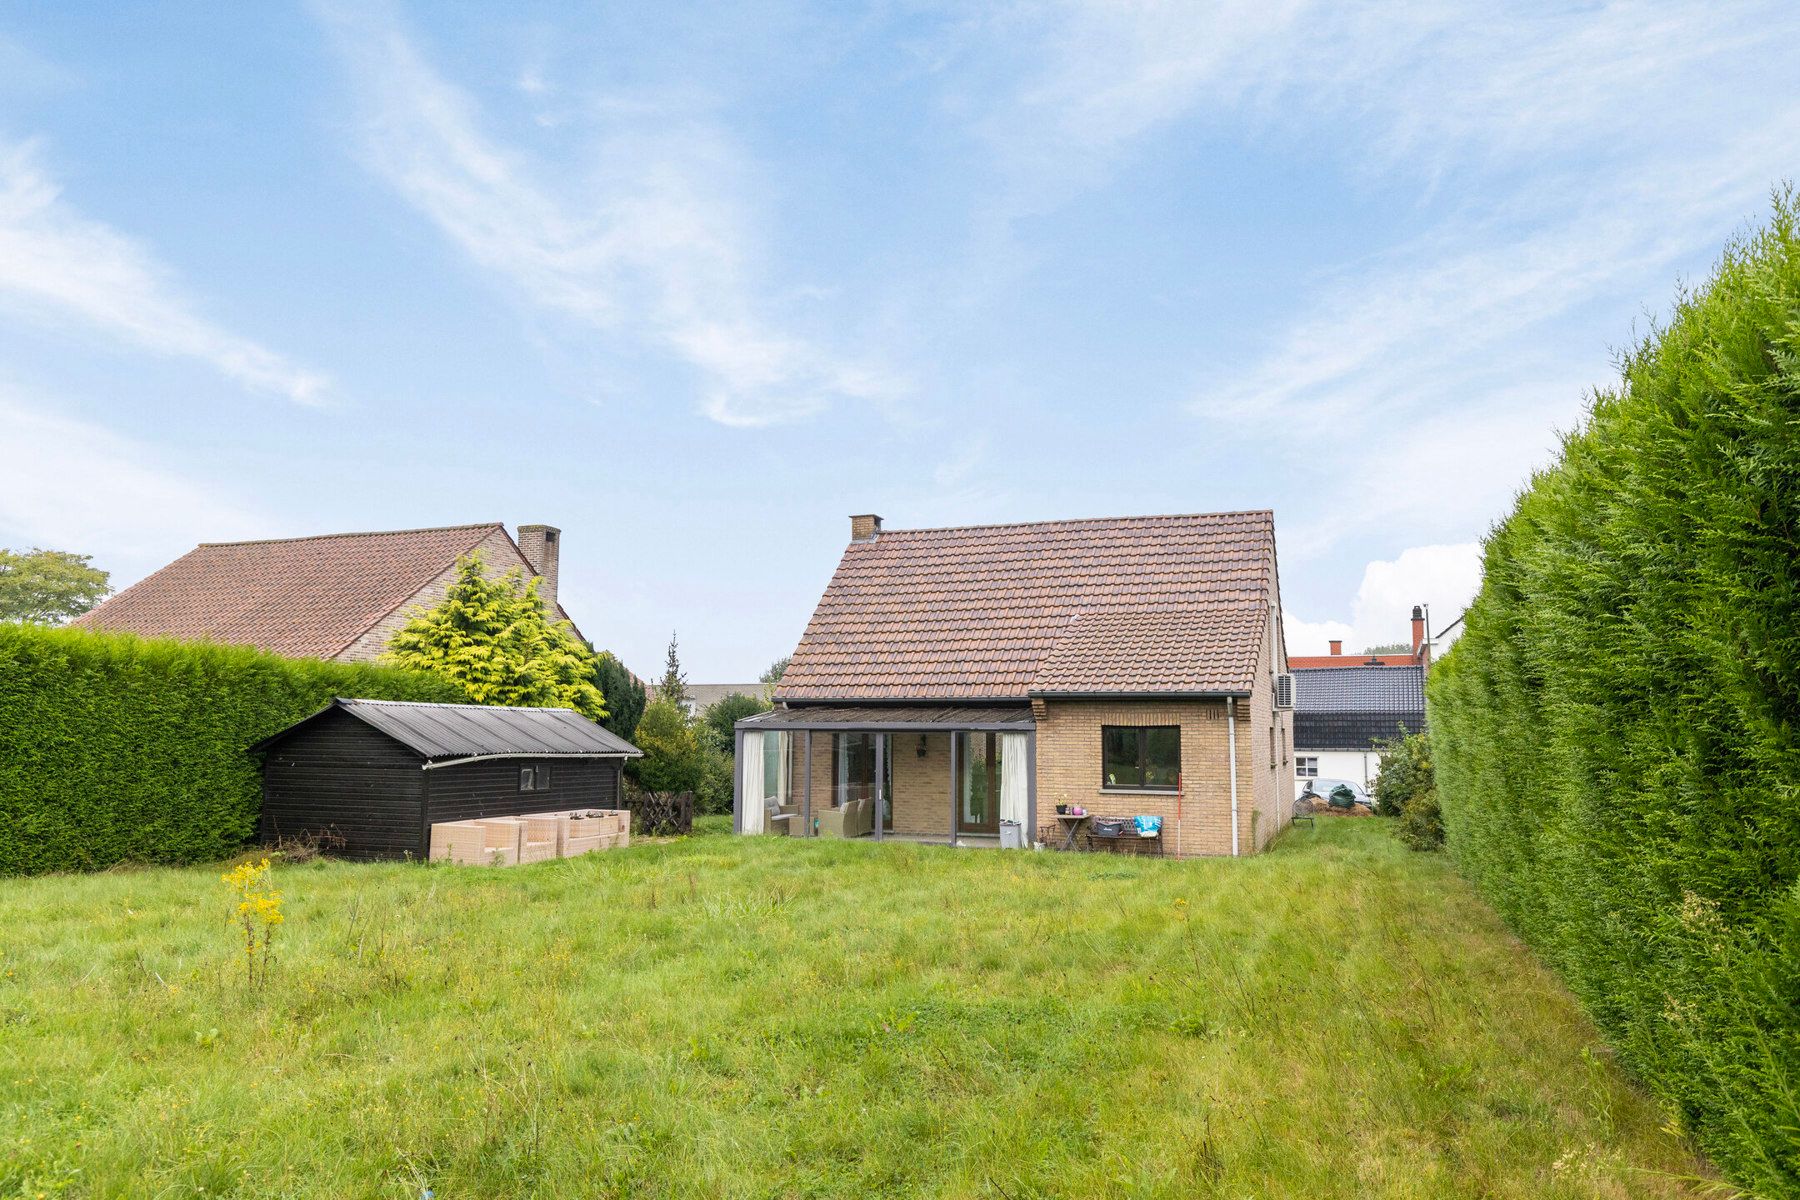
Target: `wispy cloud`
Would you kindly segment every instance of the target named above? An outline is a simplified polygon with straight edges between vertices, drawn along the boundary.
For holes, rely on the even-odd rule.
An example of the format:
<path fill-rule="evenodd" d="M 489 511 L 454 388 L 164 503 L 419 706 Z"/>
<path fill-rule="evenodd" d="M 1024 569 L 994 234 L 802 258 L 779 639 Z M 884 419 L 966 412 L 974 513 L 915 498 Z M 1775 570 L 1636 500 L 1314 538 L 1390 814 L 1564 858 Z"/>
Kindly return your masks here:
<path fill-rule="evenodd" d="M 596 138 L 590 156 L 600 165 L 592 175 L 554 187 L 523 153 L 487 135 L 479 106 L 432 67 L 396 19 L 329 4 L 321 10 L 366 106 L 362 148 L 369 166 L 478 264 L 506 280 L 531 302 L 596 329 L 620 334 L 674 355 L 702 378 L 704 413 L 722 424 L 753 426 L 808 416 L 839 400 L 890 401 L 905 390 L 896 375 L 829 349 L 766 315 L 773 302 L 756 284 L 747 219 L 731 199 L 739 165 L 727 139 L 701 121 L 669 121 L 611 128 Z"/>
<path fill-rule="evenodd" d="M 83 329 L 156 354 L 197 360 L 239 384 L 306 403 L 322 397 L 328 379 L 204 318 L 151 253 L 129 237 L 74 210 L 61 196 L 60 188 L 42 164 L 35 144 L 0 144 L 0 302 L 46 327 Z"/>
<path fill-rule="evenodd" d="M 1637 175 L 1614 175 L 1603 194 L 1573 183 L 1519 199 L 1481 218 L 1453 219 L 1322 284 L 1260 359 L 1200 384 L 1193 408 L 1203 416 L 1234 421 L 1249 416 L 1303 422 L 1379 422 L 1418 404 L 1437 404 L 1453 394 L 1463 406 L 1521 371 L 1520 337 L 1597 300 L 1621 294 L 1660 298 L 1669 294 L 1673 274 L 1697 253 L 1711 253 L 1725 235 L 1755 215 L 1800 133 L 1800 106 L 1770 114 L 1765 125 L 1687 163 L 1645 162 Z"/>
<path fill-rule="evenodd" d="M 1024 47 L 1014 84 L 982 109 L 976 123 L 1008 160 L 1041 178 L 1061 171 L 1080 177 L 1154 131 L 1177 121 L 1238 132 L 1250 127 L 1297 144 L 1311 134 L 1312 149 L 1380 169 L 1432 176 L 1448 168 L 1484 168 L 1597 145 L 1622 151 L 1667 137 L 1673 125 L 1704 123 L 1709 114 L 1695 96 L 1738 89 L 1747 71 L 1781 71 L 1764 48 L 1800 27 L 1800 18 L 1781 0 L 1721 6 L 1701 0 L 1629 0 L 1587 7 L 1548 3 L 1497 6 L 1478 0 L 1350 5 L 1323 0 L 1232 0 L 1204 5 L 1185 0 L 1049 0 L 994 8 L 981 27 L 989 40 Z M 1323 127 L 1339 135 L 1326 141 L 1315 136 Z"/>
<path fill-rule="evenodd" d="M 230 497 L 157 465 L 155 449 L 91 424 L 50 413 L 36 398 L 0 381 L 0 445 L 7 446 L 8 468 L 0 473 L 0 546 L 39 545 L 96 554 L 107 567 L 132 578 L 202 540 L 254 535 L 267 530 L 266 521 Z"/>

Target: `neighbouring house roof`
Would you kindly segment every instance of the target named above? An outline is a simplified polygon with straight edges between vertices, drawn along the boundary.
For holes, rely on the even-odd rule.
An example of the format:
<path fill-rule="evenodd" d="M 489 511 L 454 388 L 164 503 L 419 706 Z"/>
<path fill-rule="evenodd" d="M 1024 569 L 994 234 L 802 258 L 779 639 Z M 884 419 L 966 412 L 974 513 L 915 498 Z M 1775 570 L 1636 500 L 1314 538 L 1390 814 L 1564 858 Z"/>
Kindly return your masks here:
<path fill-rule="evenodd" d="M 1297 750 L 1367 750 L 1375 740 L 1394 737 L 1402 726 L 1413 733 L 1425 729 L 1424 667 L 1416 665 L 1397 667 L 1387 665 L 1294 671 L 1294 745 Z"/>
<path fill-rule="evenodd" d="M 471 551 L 505 527 L 498 522 L 450 527 L 224 543 L 205 543 L 77 618 L 74 625 L 154 636 L 254 646 L 288 656 L 329 658 L 338 654 Z"/>
<path fill-rule="evenodd" d="M 1410 653 L 1389 653 L 1374 655 L 1328 655 L 1290 656 L 1287 662 L 1290 670 L 1340 669 L 1374 665 L 1391 666 L 1413 666 L 1419 663 L 1419 657 Z"/>
<path fill-rule="evenodd" d="M 748 717 L 736 722 L 740 729 L 791 730 L 846 728 L 864 731 L 927 729 L 964 730 L 987 728 L 1016 728 L 1022 732 L 1033 729 L 1035 722 L 1029 705 L 989 706 L 960 704 L 932 706 L 894 705 L 865 706 L 845 705 L 813 705 L 796 708 L 780 708 Z"/>
<path fill-rule="evenodd" d="M 640 750 L 577 712 L 564 708 L 512 708 L 472 705 L 337 698 L 328 708 L 252 747 L 260 750 L 333 711 L 343 711 L 430 760 L 490 757 L 640 757 Z"/>
<path fill-rule="evenodd" d="M 785 702 L 1022 699 L 1035 694 L 1248 694 L 1274 592 L 1275 556 L 1272 512 L 1248 512 L 1078 520 L 940 529 L 886 530 L 848 546 L 775 693 Z"/>
<path fill-rule="evenodd" d="M 733 694 L 740 694 L 756 699 L 763 699 L 768 685 L 757 682 L 733 684 L 687 684 L 686 690 L 690 704 L 696 711 L 700 711 Z M 651 684 L 647 688 L 648 698 L 653 701 L 657 699 L 661 690 L 660 685 Z"/>

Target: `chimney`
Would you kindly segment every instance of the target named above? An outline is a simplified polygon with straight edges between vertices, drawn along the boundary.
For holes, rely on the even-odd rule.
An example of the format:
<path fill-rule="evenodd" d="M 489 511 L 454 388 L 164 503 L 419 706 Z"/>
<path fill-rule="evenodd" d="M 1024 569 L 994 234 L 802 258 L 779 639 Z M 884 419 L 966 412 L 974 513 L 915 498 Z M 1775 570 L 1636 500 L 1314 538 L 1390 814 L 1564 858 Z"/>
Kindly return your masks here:
<path fill-rule="evenodd" d="M 1411 617 L 1412 635 L 1412 651 L 1414 658 L 1418 657 L 1425 640 L 1425 623 L 1422 607 L 1415 605 L 1412 609 Z"/>
<path fill-rule="evenodd" d="M 520 550 L 532 573 L 542 579 L 539 593 L 553 618 L 558 602 L 559 551 L 560 529 L 542 524 L 518 526 L 518 542 Z"/>
<path fill-rule="evenodd" d="M 851 541 L 856 542 L 874 540 L 880 534 L 882 517 L 872 514 L 864 514 L 851 516 Z"/>
<path fill-rule="evenodd" d="M 1333 656 L 1338 656 L 1342 654 L 1342 640 L 1338 639 L 1331 639 L 1329 642 L 1329 653 Z"/>

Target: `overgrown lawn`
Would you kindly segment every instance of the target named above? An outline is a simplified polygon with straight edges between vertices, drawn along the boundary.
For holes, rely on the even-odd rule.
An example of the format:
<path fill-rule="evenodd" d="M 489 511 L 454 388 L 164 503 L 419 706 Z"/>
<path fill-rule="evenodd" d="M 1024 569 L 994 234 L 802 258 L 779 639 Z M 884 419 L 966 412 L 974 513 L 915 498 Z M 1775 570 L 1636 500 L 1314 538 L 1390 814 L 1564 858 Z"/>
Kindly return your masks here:
<path fill-rule="evenodd" d="M 400 1197 L 606 1196 L 1649 1197 L 1715 1195 L 1704 1166 L 1609 1062 L 1589 1021 L 1441 860 L 1400 849 L 1383 821 L 1322 819 L 1255 860 L 1194 862 L 706 836 L 515 869 L 313 864 L 278 868 L 288 913 L 270 986 L 247 992 L 216 868 L 0 880 L 0 1195 Z"/>

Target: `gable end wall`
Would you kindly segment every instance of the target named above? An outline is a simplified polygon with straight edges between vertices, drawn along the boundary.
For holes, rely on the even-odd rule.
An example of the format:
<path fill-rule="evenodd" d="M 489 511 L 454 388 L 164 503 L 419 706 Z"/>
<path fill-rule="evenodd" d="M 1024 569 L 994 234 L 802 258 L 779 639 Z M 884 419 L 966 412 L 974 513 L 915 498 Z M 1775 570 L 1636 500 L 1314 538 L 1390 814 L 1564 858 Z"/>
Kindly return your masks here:
<path fill-rule="evenodd" d="M 347 648 L 334 656 L 335 660 L 349 662 L 376 662 L 384 651 L 388 640 L 411 619 L 411 610 L 418 607 L 431 608 L 442 602 L 455 578 L 456 567 L 453 561 L 437 576 L 375 624 Z M 532 571 L 504 530 L 497 528 L 476 547 L 487 565 L 490 576 L 503 574 L 515 566 L 523 567 L 528 576 Z"/>

